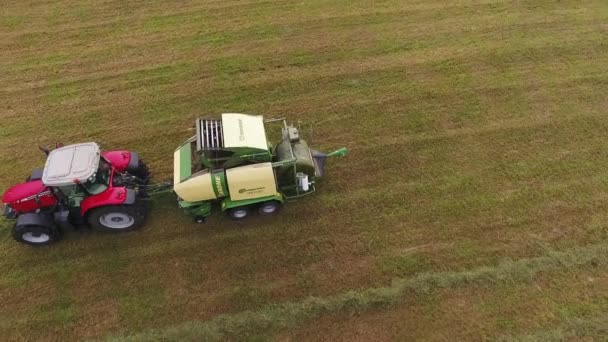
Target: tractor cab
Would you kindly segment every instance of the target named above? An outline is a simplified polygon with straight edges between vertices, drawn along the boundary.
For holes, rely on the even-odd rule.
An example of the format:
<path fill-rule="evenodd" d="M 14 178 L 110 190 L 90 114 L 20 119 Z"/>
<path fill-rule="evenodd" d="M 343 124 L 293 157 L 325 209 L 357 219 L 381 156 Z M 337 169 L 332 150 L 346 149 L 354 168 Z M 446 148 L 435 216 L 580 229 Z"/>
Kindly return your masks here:
<path fill-rule="evenodd" d="M 42 182 L 46 185 L 57 189 L 67 196 L 71 196 L 76 193 L 95 195 L 103 192 L 108 188 L 111 175 L 111 167 L 109 163 L 101 158 L 101 151 L 98 145 L 94 143 L 82 143 L 59 148 L 50 152 L 47 158 L 42 177 Z"/>

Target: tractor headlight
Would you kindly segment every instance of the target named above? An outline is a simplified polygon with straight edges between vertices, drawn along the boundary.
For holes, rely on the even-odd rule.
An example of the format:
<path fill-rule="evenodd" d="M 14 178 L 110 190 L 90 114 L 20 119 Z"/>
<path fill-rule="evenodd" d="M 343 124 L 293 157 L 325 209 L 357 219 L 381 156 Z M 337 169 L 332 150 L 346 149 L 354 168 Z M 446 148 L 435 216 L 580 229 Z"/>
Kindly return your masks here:
<path fill-rule="evenodd" d="M 16 213 L 8 204 L 4 204 L 3 202 L 3 215 L 8 219 L 15 219 L 16 217 Z"/>

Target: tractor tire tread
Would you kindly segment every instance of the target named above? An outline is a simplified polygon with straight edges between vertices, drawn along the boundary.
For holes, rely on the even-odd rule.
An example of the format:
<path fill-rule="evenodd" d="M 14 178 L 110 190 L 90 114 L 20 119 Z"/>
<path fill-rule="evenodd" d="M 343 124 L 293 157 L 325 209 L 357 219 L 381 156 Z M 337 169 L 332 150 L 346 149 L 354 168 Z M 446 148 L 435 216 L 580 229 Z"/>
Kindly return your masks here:
<path fill-rule="evenodd" d="M 49 245 L 56 242 L 62 238 L 62 232 L 59 227 L 52 227 L 21 225 L 15 225 L 12 230 L 12 236 L 15 241 L 32 246 L 38 247 L 43 246 Z M 27 241 L 23 239 L 23 234 L 29 231 L 33 230 L 34 226 L 38 230 L 43 230 L 49 236 L 49 240 L 44 242 L 38 243 Z"/>

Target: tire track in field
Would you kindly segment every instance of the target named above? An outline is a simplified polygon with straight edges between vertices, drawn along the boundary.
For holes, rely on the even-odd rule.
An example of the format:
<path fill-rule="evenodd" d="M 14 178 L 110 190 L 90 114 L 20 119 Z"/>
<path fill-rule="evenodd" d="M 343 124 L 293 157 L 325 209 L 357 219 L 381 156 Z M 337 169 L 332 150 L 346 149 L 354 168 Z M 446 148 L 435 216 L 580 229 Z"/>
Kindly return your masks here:
<path fill-rule="evenodd" d="M 312 297 L 300 302 L 289 302 L 271 305 L 259 310 L 221 315 L 209 321 L 195 321 L 164 329 L 156 329 L 133 335 L 120 337 L 110 337 L 108 341 L 194 340 L 221 340 L 231 337 L 242 337 L 296 326 L 303 322 L 323 315 L 344 312 L 364 312 L 373 308 L 395 305 L 407 296 L 430 293 L 435 290 L 465 286 L 469 284 L 489 284 L 517 282 L 530 280 L 540 273 L 554 272 L 583 267 L 604 267 L 608 265 L 608 243 L 603 243 L 579 247 L 560 252 L 550 251 L 544 256 L 514 260 L 508 260 L 494 266 L 487 266 L 465 271 L 425 273 L 411 278 L 395 278 L 390 286 L 348 292 L 328 297 Z"/>

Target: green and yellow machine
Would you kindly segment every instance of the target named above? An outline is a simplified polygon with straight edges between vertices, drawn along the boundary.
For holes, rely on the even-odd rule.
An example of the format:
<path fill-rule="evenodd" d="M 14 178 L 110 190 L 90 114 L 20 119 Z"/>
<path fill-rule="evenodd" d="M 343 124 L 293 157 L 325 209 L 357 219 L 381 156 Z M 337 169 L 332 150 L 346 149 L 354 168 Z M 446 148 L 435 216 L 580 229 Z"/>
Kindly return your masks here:
<path fill-rule="evenodd" d="M 219 203 L 222 211 L 226 211 L 231 218 L 238 220 L 246 218 L 255 209 L 262 215 L 275 214 L 285 201 L 308 195 L 316 191 L 315 181 L 322 176 L 326 157 L 343 156 L 347 153 L 346 147 L 327 154 L 309 149 L 307 142 L 299 137 L 299 129 L 287 123 L 285 119 L 274 119 L 266 120 L 260 115 L 227 113 L 221 115 L 221 119 L 196 119 L 196 134 L 181 145 L 174 153 L 174 170 L 173 191 L 177 194 L 179 206 L 200 223 L 211 213 L 213 203 Z M 268 142 L 268 133 L 277 125 L 280 129 L 280 140 L 276 145 Z"/>

